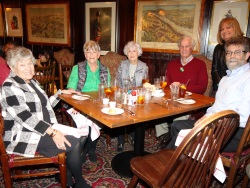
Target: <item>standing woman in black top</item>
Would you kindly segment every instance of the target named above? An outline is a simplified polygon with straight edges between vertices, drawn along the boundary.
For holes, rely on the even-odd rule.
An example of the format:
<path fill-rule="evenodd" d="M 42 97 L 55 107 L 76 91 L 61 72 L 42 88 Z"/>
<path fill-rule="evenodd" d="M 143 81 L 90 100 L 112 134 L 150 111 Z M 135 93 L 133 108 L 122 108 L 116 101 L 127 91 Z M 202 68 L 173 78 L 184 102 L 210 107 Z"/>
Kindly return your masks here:
<path fill-rule="evenodd" d="M 215 94 L 218 88 L 218 84 L 221 78 L 226 75 L 227 65 L 226 67 L 225 55 L 225 51 L 224 46 L 225 42 L 234 37 L 244 36 L 243 35 L 243 33 L 240 27 L 239 23 L 236 18 L 232 17 L 227 17 L 222 19 L 220 23 L 218 28 L 217 39 L 218 43 L 215 48 L 213 54 L 212 67 L 211 76 L 212 74 L 213 86 L 213 91 L 212 95 L 215 96 Z"/>

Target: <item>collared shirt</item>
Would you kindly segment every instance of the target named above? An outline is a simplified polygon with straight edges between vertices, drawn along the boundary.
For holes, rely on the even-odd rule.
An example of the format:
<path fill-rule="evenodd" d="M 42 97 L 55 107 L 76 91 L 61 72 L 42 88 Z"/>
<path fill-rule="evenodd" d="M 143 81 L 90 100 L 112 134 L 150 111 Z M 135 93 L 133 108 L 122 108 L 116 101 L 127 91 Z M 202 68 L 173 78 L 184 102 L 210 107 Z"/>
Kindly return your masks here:
<path fill-rule="evenodd" d="M 189 56 L 187 59 L 186 57 L 186 62 L 184 62 L 182 58 L 180 58 L 181 60 L 181 64 L 184 66 L 190 62 L 193 58 L 193 55 Z"/>
<path fill-rule="evenodd" d="M 249 63 L 246 64 L 238 68 L 231 71 L 227 71 L 227 76 L 224 76 L 219 83 L 218 91 L 217 91 L 215 99 L 215 103 L 207 110 L 206 116 L 219 112 L 223 110 L 233 110 L 240 114 L 240 127 L 245 127 L 248 118 L 250 114 L 250 97 L 249 93 L 250 89 L 250 67 Z"/>

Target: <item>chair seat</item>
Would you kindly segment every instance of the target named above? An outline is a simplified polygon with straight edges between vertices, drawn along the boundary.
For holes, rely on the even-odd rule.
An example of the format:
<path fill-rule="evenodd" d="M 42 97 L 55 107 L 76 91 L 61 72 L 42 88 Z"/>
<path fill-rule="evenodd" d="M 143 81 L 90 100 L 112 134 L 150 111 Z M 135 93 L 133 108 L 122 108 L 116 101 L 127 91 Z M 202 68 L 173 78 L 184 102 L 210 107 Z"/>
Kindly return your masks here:
<path fill-rule="evenodd" d="M 156 186 L 159 181 L 159 177 L 161 177 L 166 167 L 166 164 L 168 161 L 172 156 L 174 152 L 174 150 L 166 149 L 164 149 L 156 153 L 147 155 L 143 157 L 137 157 L 132 160 L 131 161 L 131 169 L 133 173 L 139 176 L 140 176 L 140 178 L 152 187 L 156 187 Z"/>
<path fill-rule="evenodd" d="M 42 155 L 38 153 L 37 153 L 33 156 L 35 157 L 26 157 L 14 154 L 8 154 L 9 160 L 8 159 L 10 169 L 11 168 L 20 166 L 24 166 L 24 164 L 27 164 L 27 160 L 29 161 L 28 165 L 37 165 L 47 163 L 45 164 L 55 163 L 59 163 L 58 156 L 54 156 L 49 158 Z"/>
<path fill-rule="evenodd" d="M 234 160 L 235 155 L 236 157 L 236 153 L 234 152 L 223 152 L 221 153 L 222 159 L 224 166 L 230 167 L 231 163 L 235 165 L 236 163 Z M 242 152 L 241 152 L 240 156 L 242 157 L 246 156 L 250 154 L 250 148 L 247 149 Z M 241 167 L 243 167 L 247 164 L 242 164 L 245 165 Z"/>

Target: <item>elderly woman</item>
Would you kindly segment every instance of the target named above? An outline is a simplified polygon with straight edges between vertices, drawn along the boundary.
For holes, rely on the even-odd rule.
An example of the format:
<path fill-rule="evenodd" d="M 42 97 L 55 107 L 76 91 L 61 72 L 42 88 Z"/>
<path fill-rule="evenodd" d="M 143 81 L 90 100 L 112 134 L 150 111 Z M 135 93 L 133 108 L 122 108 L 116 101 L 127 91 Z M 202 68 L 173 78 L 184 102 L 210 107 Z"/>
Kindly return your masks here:
<path fill-rule="evenodd" d="M 138 57 L 142 55 L 142 50 L 139 44 L 133 41 L 129 41 L 125 46 L 124 49 L 124 53 L 128 58 L 128 59 L 121 62 L 118 69 L 117 79 L 118 81 L 118 85 L 121 87 L 125 87 L 125 85 L 127 85 L 123 82 L 130 79 L 131 86 L 142 86 L 142 80 L 144 76 L 144 75 L 148 75 L 148 66 L 143 62 L 138 59 Z M 117 151 L 121 152 L 124 148 L 124 132 L 122 127 L 119 132 L 121 133 L 118 137 L 118 142 Z M 133 135 L 132 137 L 132 143 L 133 141 Z"/>
<path fill-rule="evenodd" d="M 51 157 L 61 152 L 67 152 L 67 180 L 68 186 L 74 186 L 73 177 L 75 181 L 75 187 L 81 188 L 84 187 L 90 187 L 82 177 L 81 156 L 82 148 L 86 141 L 86 137 L 81 137 L 81 135 L 65 135 L 60 131 L 55 129 L 54 126 L 58 126 L 54 112 L 51 105 L 55 105 L 59 100 L 57 96 L 61 93 L 67 94 L 76 93 L 75 91 L 60 90 L 53 96 L 49 100 L 45 92 L 40 87 L 38 82 L 33 79 L 34 73 L 34 66 L 36 62 L 30 50 L 23 47 L 16 47 L 7 52 L 6 60 L 11 70 L 10 75 L 5 81 L 2 87 L 1 96 L 1 103 L 4 120 L 5 131 L 4 140 L 7 152 L 11 154 L 16 154 L 30 157 L 34 156 L 35 152 L 37 151 L 44 156 Z"/>
<path fill-rule="evenodd" d="M 217 35 L 217 40 L 219 44 L 217 44 L 214 50 L 213 55 L 212 68 L 211 72 L 213 83 L 213 93 L 212 95 L 214 96 L 218 88 L 218 84 L 222 77 L 226 75 L 227 65 L 226 66 L 225 53 L 224 44 L 230 39 L 234 37 L 238 37 L 243 36 L 243 33 L 240 27 L 239 23 L 236 18 L 230 17 L 226 17 L 221 20 L 219 24 Z M 250 39 L 248 39 L 249 43 L 250 46 Z"/>
<path fill-rule="evenodd" d="M 83 49 L 86 60 L 78 63 L 78 64 L 73 67 L 67 86 L 68 90 L 75 90 L 85 92 L 98 91 L 98 85 L 101 83 L 109 83 L 110 81 L 110 74 L 108 68 L 104 65 L 98 60 L 100 56 L 101 51 L 100 46 L 95 42 L 93 41 L 89 41 L 84 44 Z M 84 164 L 85 160 L 87 153 L 91 162 L 97 162 L 97 158 L 95 152 L 96 151 L 97 139 L 93 140 L 92 141 L 91 136 L 89 136 L 87 140 L 86 146 L 84 148 L 83 155 L 82 159 Z M 97 131 L 97 129 L 91 129 L 90 127 L 90 133 L 91 135 L 91 131 Z"/>

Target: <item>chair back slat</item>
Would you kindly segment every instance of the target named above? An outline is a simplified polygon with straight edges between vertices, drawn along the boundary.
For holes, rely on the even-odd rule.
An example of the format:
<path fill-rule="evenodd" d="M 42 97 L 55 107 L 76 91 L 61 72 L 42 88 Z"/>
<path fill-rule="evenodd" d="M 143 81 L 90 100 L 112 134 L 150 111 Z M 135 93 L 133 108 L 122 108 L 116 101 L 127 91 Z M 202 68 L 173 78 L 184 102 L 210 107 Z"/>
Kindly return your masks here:
<path fill-rule="evenodd" d="M 71 73 L 73 66 L 73 65 L 64 64 L 60 63 L 58 63 L 59 76 L 60 88 L 61 90 L 65 89 Z"/>
<path fill-rule="evenodd" d="M 204 119 L 197 124 L 189 133 L 183 140 L 176 150 L 173 155 L 170 159 L 160 180 L 158 184 L 159 187 L 196 187 L 194 186 L 208 187 L 210 178 L 214 172 L 216 162 L 222 145 L 227 141 L 229 136 L 231 136 L 238 126 L 239 124 L 239 115 L 235 112 L 231 110 L 227 110 L 213 115 L 208 118 Z M 177 174 L 174 177 L 173 174 Z"/>
<path fill-rule="evenodd" d="M 49 97 L 53 95 L 54 93 L 54 89 L 55 71 L 55 62 L 54 62 L 49 65 L 45 67 L 36 67 L 35 69 L 35 73 L 34 78 L 40 83 L 41 87 L 46 93 Z"/>

